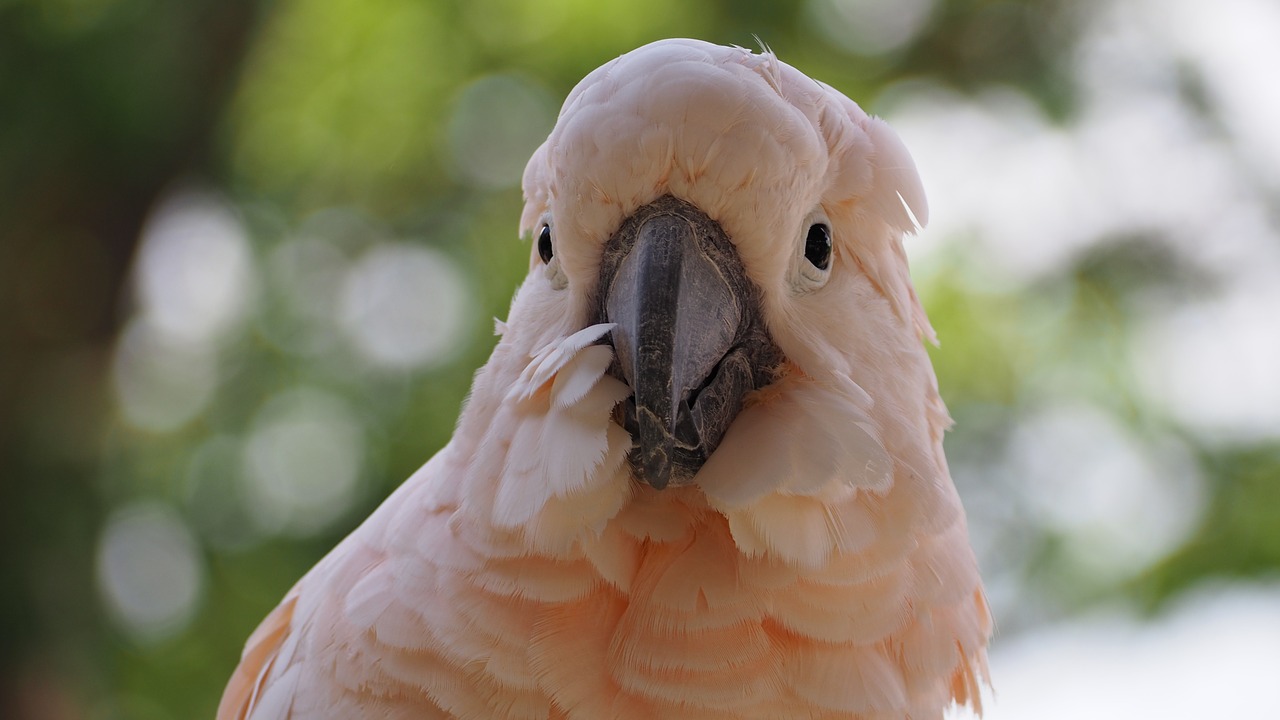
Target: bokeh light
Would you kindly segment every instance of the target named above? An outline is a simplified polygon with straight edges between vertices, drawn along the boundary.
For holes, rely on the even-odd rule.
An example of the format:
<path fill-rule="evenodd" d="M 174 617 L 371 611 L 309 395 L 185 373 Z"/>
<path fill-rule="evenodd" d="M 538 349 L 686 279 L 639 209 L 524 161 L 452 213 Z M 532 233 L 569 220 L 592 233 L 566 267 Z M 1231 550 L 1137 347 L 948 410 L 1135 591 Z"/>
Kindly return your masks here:
<path fill-rule="evenodd" d="M 137 501 L 118 508 L 107 520 L 99 547 L 97 562 L 97 578 L 105 604 L 120 627 L 141 642 L 152 642 L 180 633 L 194 616 L 203 592 L 204 568 L 197 544 L 181 518 L 171 507 L 155 501 Z"/>
<path fill-rule="evenodd" d="M 304 356 L 320 354 L 330 350 L 339 340 L 335 320 L 338 316 L 343 284 L 349 265 L 347 254 L 334 243 L 326 238 L 299 234 L 284 240 L 269 255 L 266 265 L 272 281 L 273 296 L 270 311 L 261 319 L 262 331 L 269 339 L 284 350 Z"/>
<path fill-rule="evenodd" d="M 443 254 L 426 247 L 404 243 L 375 246 L 354 264 L 345 280 L 339 313 L 343 327 L 361 355 L 374 364 L 391 368 L 410 368 L 439 363 L 456 356 L 464 349 L 472 299 L 458 268 Z"/>
<path fill-rule="evenodd" d="M 253 267 L 245 231 L 231 207 L 211 193 L 183 189 L 163 199 L 143 230 L 134 271 L 140 312 L 156 329 L 178 341 L 196 343 L 213 341 L 243 318 L 253 298 Z"/>
<path fill-rule="evenodd" d="M 813 31 L 840 48 L 861 55 L 877 55 L 896 50 L 906 45 L 918 35 L 930 18 L 938 0 L 810 0 L 806 4 L 807 16 Z"/>
<path fill-rule="evenodd" d="M 1240 291 L 1209 301 L 1186 305 L 1151 320 L 1135 338 L 1135 374 L 1147 395 L 1187 425 L 1215 438 L 1276 438 L 1280 433 L 1280 331 L 1273 330 L 1280 305 L 1280 273 L 1272 285 Z"/>
<path fill-rule="evenodd" d="M 555 115 L 555 104 L 545 90 L 526 79 L 516 75 L 494 75 L 477 79 L 461 91 L 449 122 L 449 146 L 453 171 L 464 181 L 486 188 L 503 188 L 518 185 L 530 155 L 544 140 L 552 127 Z"/>
<path fill-rule="evenodd" d="M 239 438 L 227 435 L 215 435 L 203 441 L 190 455 L 182 482 L 182 487 L 185 509 L 193 527 L 202 540 L 217 551 L 236 551 L 250 547 L 264 535 L 251 515 L 252 496 L 244 479 L 244 448 Z"/>
<path fill-rule="evenodd" d="M 1132 576 L 1181 545 L 1196 527 L 1204 510 L 1203 492 L 1192 455 L 1171 438 L 1142 441 L 1101 409 L 1073 403 L 1038 410 L 1020 421 L 1012 434 L 1004 471 L 1020 485 L 1037 526 L 1061 535 L 1070 559 L 1095 578 L 1118 580 Z"/>
<path fill-rule="evenodd" d="M 154 431 L 166 431 L 176 429 L 196 417 L 210 401 L 217 383 L 217 359 L 206 347 L 189 344 L 171 337 L 144 318 L 134 318 L 124 330 L 116 347 L 113 377 L 122 412 L 129 422 L 138 428 Z"/>
<path fill-rule="evenodd" d="M 286 391 L 269 400 L 254 418 L 249 436 L 244 445 L 244 493 L 249 499 L 250 516 L 263 532 L 302 536 L 309 535 L 325 529 L 351 508 L 358 495 L 365 443 L 361 428 L 343 400 L 318 390 L 303 387 Z"/>

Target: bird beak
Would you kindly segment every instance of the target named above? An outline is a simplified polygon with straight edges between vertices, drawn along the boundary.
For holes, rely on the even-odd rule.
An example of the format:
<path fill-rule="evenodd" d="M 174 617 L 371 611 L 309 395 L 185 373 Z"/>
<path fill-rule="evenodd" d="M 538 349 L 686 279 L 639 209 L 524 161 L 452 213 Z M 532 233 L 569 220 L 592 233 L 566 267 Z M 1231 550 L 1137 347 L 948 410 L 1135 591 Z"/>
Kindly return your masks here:
<path fill-rule="evenodd" d="M 747 277 L 737 252 L 722 227 L 695 206 L 668 195 L 634 212 L 606 245 L 602 261 L 598 314 L 616 326 L 610 335 L 616 356 L 611 372 L 632 388 L 633 394 L 621 408 L 621 423 L 632 434 L 633 446 L 629 458 L 636 478 L 658 489 L 688 483 L 718 445 L 749 392 L 771 382 L 783 357 L 765 329 L 760 308 L 760 292 Z"/>

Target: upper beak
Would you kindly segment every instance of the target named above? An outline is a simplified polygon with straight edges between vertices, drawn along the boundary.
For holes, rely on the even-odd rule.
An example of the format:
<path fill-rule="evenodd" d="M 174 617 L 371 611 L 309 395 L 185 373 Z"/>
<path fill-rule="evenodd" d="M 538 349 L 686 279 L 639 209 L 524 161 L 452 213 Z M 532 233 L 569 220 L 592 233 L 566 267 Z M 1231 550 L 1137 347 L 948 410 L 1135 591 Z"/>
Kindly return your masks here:
<path fill-rule="evenodd" d="M 719 225 L 694 206 L 668 195 L 633 213 L 608 243 L 602 264 L 601 309 L 605 321 L 617 324 L 611 334 L 616 358 L 612 371 L 631 387 L 634 393 L 622 409 L 623 423 L 634 437 L 630 460 L 637 478 L 657 488 L 689 482 L 716 447 L 739 410 L 746 394 L 770 381 L 782 357 L 763 327 L 758 291 L 748 278 L 733 245 Z"/>

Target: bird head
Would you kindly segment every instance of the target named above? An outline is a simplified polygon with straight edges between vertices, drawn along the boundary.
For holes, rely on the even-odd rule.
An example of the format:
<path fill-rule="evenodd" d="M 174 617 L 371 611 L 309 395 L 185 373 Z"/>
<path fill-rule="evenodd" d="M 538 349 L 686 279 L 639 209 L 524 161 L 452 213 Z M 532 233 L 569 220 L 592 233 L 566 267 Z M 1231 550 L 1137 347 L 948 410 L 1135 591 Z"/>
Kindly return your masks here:
<path fill-rule="evenodd" d="M 959 501 L 942 453 L 941 433 L 948 421 L 922 341 L 932 334 L 909 282 L 901 238 L 926 220 L 924 198 L 911 159 L 894 133 L 843 96 L 764 53 L 675 39 L 645 46 L 595 70 L 576 87 L 525 171 L 523 229 L 532 240 L 530 268 L 450 442 L 307 578 L 255 636 L 223 708 L 240 717 L 271 679 L 255 718 L 294 700 L 350 717 L 323 702 L 326 683 L 361 711 L 394 714 L 402 697 L 426 714 L 563 716 L 938 717 L 950 702 L 978 704 L 991 624 Z"/>
<path fill-rule="evenodd" d="M 530 271 L 513 307 L 510 328 L 520 327 L 529 351 L 592 324 L 607 323 L 614 357 L 608 372 L 632 389 L 613 417 L 631 436 L 630 464 L 634 478 L 655 488 L 692 483 L 745 500 L 753 473 L 777 490 L 765 471 L 785 455 L 788 467 L 817 463 L 818 475 L 828 480 L 840 463 L 840 447 L 854 453 L 873 485 L 889 472 L 885 436 L 923 429 L 891 427 L 922 422 L 892 409 L 924 406 L 933 381 L 919 338 L 932 335 L 909 283 L 900 239 L 926 220 L 925 198 L 912 161 L 896 134 L 842 95 L 772 56 L 690 40 L 667 40 L 641 47 L 591 72 L 570 94 L 548 139 L 534 154 L 525 170 L 522 230 L 532 241 Z M 733 453 L 715 452 L 729 442 L 740 447 Z"/>

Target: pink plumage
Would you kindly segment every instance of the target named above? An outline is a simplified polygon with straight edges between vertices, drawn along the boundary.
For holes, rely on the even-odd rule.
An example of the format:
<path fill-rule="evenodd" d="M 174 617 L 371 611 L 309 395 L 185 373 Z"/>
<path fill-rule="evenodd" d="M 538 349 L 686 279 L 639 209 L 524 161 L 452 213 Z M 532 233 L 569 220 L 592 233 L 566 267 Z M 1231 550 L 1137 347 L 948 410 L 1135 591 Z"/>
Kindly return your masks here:
<path fill-rule="evenodd" d="M 219 708 L 219 720 L 295 718 L 939 718 L 952 701 L 978 706 L 991 624 L 959 501 L 940 444 L 948 420 L 922 341 L 933 333 L 910 285 L 901 237 L 928 219 L 924 196 L 909 155 L 892 131 L 847 99 L 771 56 L 684 39 L 644 46 L 594 71 L 572 92 L 551 135 L 527 165 L 523 231 L 554 227 L 555 258 L 545 266 L 536 249 L 497 346 L 479 374 L 452 441 L 298 583 L 251 638 Z M 691 483 L 659 490 L 642 482 L 628 456 L 637 440 L 618 421 L 631 390 L 612 364 L 611 323 L 593 323 L 607 241 L 634 212 L 668 195 L 695 206 L 726 232 L 754 289 L 769 336 L 785 358 L 771 384 L 753 391 Z M 805 267 L 805 233 L 817 221 L 829 226 L 834 247 L 829 270 Z"/>

